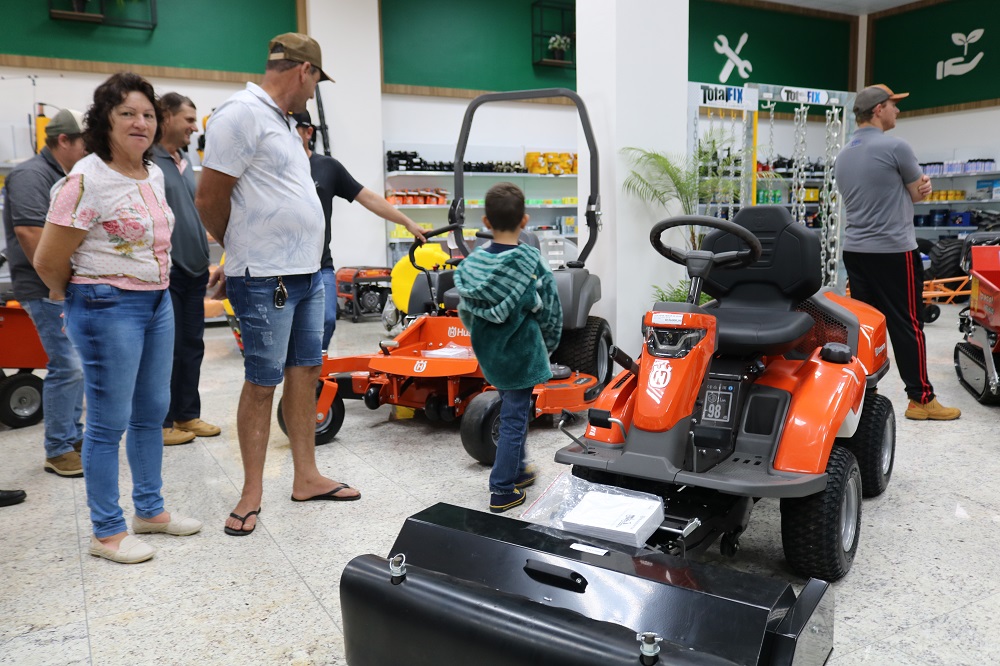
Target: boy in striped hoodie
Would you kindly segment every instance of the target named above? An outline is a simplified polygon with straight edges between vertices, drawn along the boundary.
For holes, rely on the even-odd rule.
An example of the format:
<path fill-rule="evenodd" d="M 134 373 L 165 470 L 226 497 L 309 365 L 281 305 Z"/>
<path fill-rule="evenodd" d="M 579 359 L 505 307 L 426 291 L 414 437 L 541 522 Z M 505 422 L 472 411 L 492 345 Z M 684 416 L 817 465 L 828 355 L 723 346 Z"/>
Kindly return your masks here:
<path fill-rule="evenodd" d="M 523 192 L 513 183 L 496 183 L 486 194 L 484 223 L 493 233 L 493 243 L 483 248 L 478 248 L 460 263 L 455 275 L 455 284 L 461 297 L 458 312 L 462 322 L 469 331 L 473 348 L 485 377 L 501 396 L 500 427 L 496 457 L 489 480 L 491 512 L 501 513 L 524 503 L 526 496 L 523 489 L 535 482 L 534 467 L 525 465 L 525 445 L 528 422 L 531 416 L 533 387 L 552 378 L 548 355 L 558 346 L 562 329 L 562 311 L 552 273 L 538 249 L 517 242 L 528 220 Z"/>

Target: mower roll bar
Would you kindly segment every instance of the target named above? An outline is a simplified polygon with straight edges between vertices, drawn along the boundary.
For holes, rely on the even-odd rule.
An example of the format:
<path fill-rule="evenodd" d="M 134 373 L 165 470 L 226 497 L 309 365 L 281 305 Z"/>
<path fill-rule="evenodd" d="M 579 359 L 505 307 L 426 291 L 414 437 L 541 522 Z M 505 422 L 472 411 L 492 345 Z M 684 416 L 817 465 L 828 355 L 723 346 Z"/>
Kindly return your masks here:
<path fill-rule="evenodd" d="M 601 216 L 599 186 L 599 154 L 586 107 L 583 101 L 576 92 L 565 88 L 549 88 L 543 89 L 489 93 L 474 98 L 466 110 L 460 132 L 454 160 L 454 184 L 455 194 L 448 215 L 448 223 L 464 226 L 465 216 L 464 185 L 464 160 L 473 117 L 477 107 L 489 102 L 515 101 L 556 97 L 565 97 L 573 101 L 578 111 L 591 158 L 590 177 L 590 191 L 585 214 L 589 231 L 588 240 L 576 261 L 566 262 L 569 267 L 582 268 L 596 242 Z M 456 231 L 455 240 L 462 255 L 467 256 L 469 252 L 461 233 Z"/>

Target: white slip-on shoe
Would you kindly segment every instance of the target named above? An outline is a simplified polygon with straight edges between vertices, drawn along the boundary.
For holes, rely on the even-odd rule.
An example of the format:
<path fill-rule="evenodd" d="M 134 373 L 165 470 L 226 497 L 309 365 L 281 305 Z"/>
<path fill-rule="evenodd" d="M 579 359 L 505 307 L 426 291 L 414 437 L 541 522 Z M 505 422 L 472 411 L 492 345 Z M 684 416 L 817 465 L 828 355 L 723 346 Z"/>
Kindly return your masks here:
<path fill-rule="evenodd" d="M 90 555 L 100 557 L 119 563 L 130 564 L 139 563 L 151 559 L 156 552 L 154 548 L 132 535 L 128 535 L 120 542 L 118 550 L 114 550 L 102 543 L 95 537 L 91 536 Z"/>
<path fill-rule="evenodd" d="M 169 534 L 175 536 L 186 536 L 194 534 L 198 532 L 202 529 L 203 523 L 196 519 L 172 513 L 170 521 L 165 523 L 158 523 L 147 521 L 137 516 L 133 516 L 132 524 L 133 530 L 136 534 L 161 533 Z"/>

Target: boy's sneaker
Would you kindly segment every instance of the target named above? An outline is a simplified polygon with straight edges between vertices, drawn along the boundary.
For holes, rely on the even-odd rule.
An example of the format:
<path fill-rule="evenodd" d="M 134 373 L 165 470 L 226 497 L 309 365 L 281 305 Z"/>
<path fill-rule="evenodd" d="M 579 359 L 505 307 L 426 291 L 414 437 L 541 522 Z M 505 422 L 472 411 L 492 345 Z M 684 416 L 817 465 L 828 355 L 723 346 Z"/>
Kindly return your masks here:
<path fill-rule="evenodd" d="M 75 451 L 71 451 L 52 458 L 47 458 L 44 467 L 45 471 L 69 478 L 78 478 L 83 476 L 83 469 L 80 454 Z"/>
<path fill-rule="evenodd" d="M 515 488 L 522 489 L 533 485 L 537 477 L 537 470 L 534 465 L 528 464 L 525 468 L 516 478 L 514 484 Z"/>
<path fill-rule="evenodd" d="M 951 408 L 941 405 L 935 397 L 934 399 L 924 404 L 920 404 L 912 400 L 909 401 L 908 406 L 904 414 L 906 418 L 914 420 L 953 420 L 960 417 L 961 411 L 957 408 Z"/>
<path fill-rule="evenodd" d="M 524 503 L 526 498 L 526 493 L 516 487 L 511 493 L 491 493 L 490 507 L 490 511 L 494 513 L 501 513 L 516 507 Z"/>

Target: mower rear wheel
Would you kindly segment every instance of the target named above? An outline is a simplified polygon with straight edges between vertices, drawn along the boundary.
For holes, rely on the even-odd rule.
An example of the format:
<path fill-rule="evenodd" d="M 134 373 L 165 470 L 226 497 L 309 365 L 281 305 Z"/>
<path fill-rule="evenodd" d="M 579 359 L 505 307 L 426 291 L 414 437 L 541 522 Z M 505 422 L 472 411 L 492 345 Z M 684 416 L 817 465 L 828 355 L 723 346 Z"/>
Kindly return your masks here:
<path fill-rule="evenodd" d="M 481 464 L 492 466 L 495 461 L 500 423 L 501 395 L 496 391 L 486 391 L 474 397 L 470 402 L 461 419 L 461 438 L 463 446 L 468 454 Z"/>
<path fill-rule="evenodd" d="M 895 440 L 895 419 L 893 406 L 889 399 L 877 393 L 868 393 L 865 397 L 860 422 L 854 437 L 838 439 L 837 442 L 853 453 L 858 463 L 862 481 L 863 497 L 867 498 L 879 496 L 884 492 L 889 482 L 894 464 Z"/>
<path fill-rule="evenodd" d="M 315 444 L 320 445 L 328 443 L 336 436 L 343 424 L 346 412 L 343 398 L 338 394 L 334 399 L 330 409 L 325 414 L 322 421 L 316 422 L 315 433 Z M 277 417 L 279 428 L 287 436 L 288 432 L 283 414 L 283 398 L 278 400 Z M 319 381 L 317 388 L 317 398 L 321 392 L 323 382 Z"/>
<path fill-rule="evenodd" d="M 862 506 L 862 485 L 860 469 L 854 455 L 845 447 L 835 444 L 831 451 L 826 471 L 828 476 L 826 489 L 804 498 L 783 498 L 780 503 L 781 517 L 782 545 L 787 562 L 796 572 L 805 577 L 813 577 L 832 582 L 845 576 L 853 564 L 860 538 Z"/>
<path fill-rule="evenodd" d="M 583 329 L 569 331 L 563 330 L 560 344 L 552 356 L 552 362 L 568 366 L 574 370 L 597 377 L 599 385 L 603 387 L 612 379 L 614 372 L 614 365 L 611 357 L 610 350 L 613 344 L 610 326 L 605 319 L 590 315 Z"/>
<path fill-rule="evenodd" d="M 43 418 L 43 380 L 29 371 L 23 371 L 0 379 L 0 422 L 11 428 L 27 427 L 37 423 Z"/>

